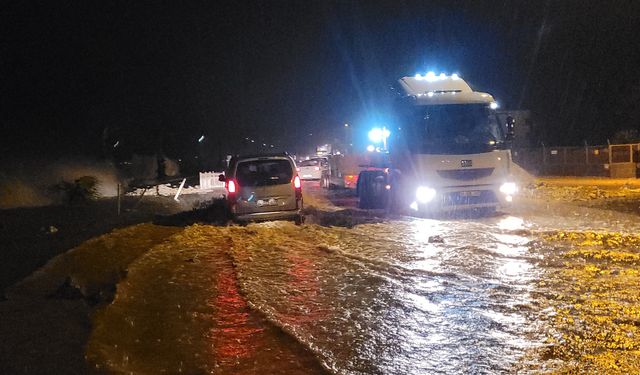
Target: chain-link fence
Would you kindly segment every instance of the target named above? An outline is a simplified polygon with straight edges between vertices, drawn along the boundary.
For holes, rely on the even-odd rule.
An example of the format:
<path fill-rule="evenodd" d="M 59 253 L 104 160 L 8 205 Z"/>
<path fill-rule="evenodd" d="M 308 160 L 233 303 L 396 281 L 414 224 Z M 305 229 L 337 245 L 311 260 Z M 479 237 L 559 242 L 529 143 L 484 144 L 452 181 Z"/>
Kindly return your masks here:
<path fill-rule="evenodd" d="M 597 176 L 617 178 L 636 178 L 638 174 L 638 166 L 640 162 L 640 144 L 625 144 L 621 145 L 568 147 L 543 147 L 535 149 L 525 149 L 513 150 L 514 161 L 535 175 L 560 176 Z"/>

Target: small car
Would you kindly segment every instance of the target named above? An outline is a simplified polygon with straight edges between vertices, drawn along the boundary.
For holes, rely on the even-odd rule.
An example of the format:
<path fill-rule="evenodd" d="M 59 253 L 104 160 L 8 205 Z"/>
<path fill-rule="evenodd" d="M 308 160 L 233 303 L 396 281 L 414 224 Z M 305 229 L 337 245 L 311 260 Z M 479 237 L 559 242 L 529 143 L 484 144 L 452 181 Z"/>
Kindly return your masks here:
<path fill-rule="evenodd" d="M 231 159 L 227 171 L 219 176 L 220 181 L 225 181 L 227 208 L 233 220 L 242 222 L 247 221 L 274 220 L 293 220 L 300 225 L 304 220 L 302 213 L 303 201 L 301 180 L 297 173 L 296 165 L 293 159 L 287 154 L 272 155 L 235 156 Z"/>
<path fill-rule="evenodd" d="M 322 174 L 322 170 L 327 168 L 327 158 L 313 158 L 311 159 L 305 160 L 298 163 L 298 171 L 300 176 L 302 180 L 320 180 Z"/>

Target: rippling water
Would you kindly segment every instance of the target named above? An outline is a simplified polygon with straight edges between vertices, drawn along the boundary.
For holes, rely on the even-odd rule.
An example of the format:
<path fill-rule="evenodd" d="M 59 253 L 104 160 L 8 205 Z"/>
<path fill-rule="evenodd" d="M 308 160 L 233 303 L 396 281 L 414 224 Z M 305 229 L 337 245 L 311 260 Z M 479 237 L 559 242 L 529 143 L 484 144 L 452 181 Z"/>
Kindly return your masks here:
<path fill-rule="evenodd" d="M 601 225 L 607 218 L 595 218 L 570 212 L 562 215 L 573 218 L 564 224 L 553 215 L 539 216 L 534 212 L 526 219 L 507 215 L 476 220 L 453 220 L 405 219 L 357 226 L 351 229 L 275 222 L 229 227 L 191 226 L 152 249 L 130 266 L 128 276 L 119 286 L 115 301 L 95 316 L 95 327 L 86 355 L 94 367 L 112 372 L 248 374 L 252 373 L 317 374 L 326 372 L 344 374 L 504 373 L 534 368 L 523 354 L 542 345 L 543 333 L 537 325 L 540 307 L 532 297 L 536 282 L 542 277 L 539 233 L 561 226 L 585 227 Z M 628 226 L 619 220 L 608 225 Z"/>
<path fill-rule="evenodd" d="M 262 315 L 248 307 L 246 301 L 240 294 L 235 272 L 227 252 L 229 245 L 228 235 L 230 230 L 211 227 L 193 226 L 151 250 L 129 268 L 129 275 L 118 287 L 116 300 L 93 319 L 95 325 L 87 350 L 87 359 L 98 372 L 149 374 L 200 374 L 204 373 L 227 374 L 283 373 L 292 374 L 319 374 L 324 372 L 313 353 L 275 326 L 267 322 Z"/>
<path fill-rule="evenodd" d="M 283 223 L 254 225 L 251 235 L 235 240 L 232 253 L 242 287 L 253 305 L 316 352 L 325 366 L 337 373 L 406 373 L 494 372 L 511 370 L 524 350 L 535 344 L 534 334 L 527 338 L 526 325 L 531 282 L 536 276 L 527 247 L 529 240 L 523 233 L 522 221 L 507 217 L 496 223 L 448 222 L 429 220 L 412 220 L 360 226 L 353 229 L 309 227 L 305 230 Z M 273 235 L 275 225 L 280 233 Z"/>

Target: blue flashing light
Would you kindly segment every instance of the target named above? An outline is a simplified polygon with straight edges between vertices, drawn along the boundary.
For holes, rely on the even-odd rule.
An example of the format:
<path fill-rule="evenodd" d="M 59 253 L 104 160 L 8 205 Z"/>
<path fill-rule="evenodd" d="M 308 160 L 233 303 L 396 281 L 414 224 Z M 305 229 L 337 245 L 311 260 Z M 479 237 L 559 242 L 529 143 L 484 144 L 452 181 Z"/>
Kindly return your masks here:
<path fill-rule="evenodd" d="M 390 131 L 387 129 L 383 127 L 384 128 L 373 128 L 368 134 L 369 138 L 372 142 L 377 143 L 384 142 L 390 135 Z"/>

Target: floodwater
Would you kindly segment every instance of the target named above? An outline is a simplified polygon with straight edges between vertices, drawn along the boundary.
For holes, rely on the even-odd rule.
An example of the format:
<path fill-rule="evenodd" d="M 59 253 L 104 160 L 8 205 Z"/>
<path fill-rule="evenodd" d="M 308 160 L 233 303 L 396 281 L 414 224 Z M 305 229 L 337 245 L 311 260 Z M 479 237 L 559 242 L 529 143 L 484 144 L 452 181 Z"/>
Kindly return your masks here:
<path fill-rule="evenodd" d="M 485 223 L 416 219 L 358 226 L 352 229 L 314 226 L 299 227 L 285 222 L 255 224 L 247 227 L 192 226 L 147 253 L 130 267 L 127 278 L 119 285 L 115 301 L 96 317 L 87 357 L 98 367 L 120 372 L 155 373 L 252 373 L 258 371 L 288 373 L 319 373 L 321 366 L 335 373 L 382 373 L 489 372 L 509 370 L 527 348 L 538 343 L 535 334 L 526 330 L 531 280 L 537 277 L 527 245 L 529 240 L 520 220 L 510 216 Z"/>
<path fill-rule="evenodd" d="M 540 301 L 535 292 L 545 272 L 540 266 L 551 249 L 541 238 L 551 230 L 607 225 L 612 229 L 627 228 L 634 223 L 602 217 L 594 218 L 592 213 L 577 209 L 549 214 L 549 207 L 525 208 L 529 214 L 518 212 L 473 220 L 402 218 L 348 228 L 273 222 L 227 227 L 192 225 L 166 239 L 129 266 L 127 276 L 118 286 L 114 302 L 97 312 L 93 319 L 94 327 L 87 349 L 87 361 L 99 372 L 133 373 L 298 374 L 399 374 L 540 372 L 530 353 L 546 345 Z"/>

